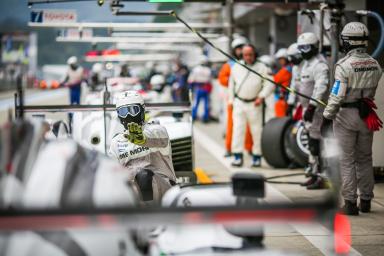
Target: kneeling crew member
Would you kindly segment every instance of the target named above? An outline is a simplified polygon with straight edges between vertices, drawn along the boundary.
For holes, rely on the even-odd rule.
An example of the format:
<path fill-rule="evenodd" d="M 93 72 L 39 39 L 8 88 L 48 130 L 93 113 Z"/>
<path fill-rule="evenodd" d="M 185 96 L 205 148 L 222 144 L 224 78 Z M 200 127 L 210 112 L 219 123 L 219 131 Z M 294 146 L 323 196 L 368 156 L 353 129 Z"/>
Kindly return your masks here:
<path fill-rule="evenodd" d="M 118 134 L 112 139 L 109 154 L 117 159 L 120 163 L 128 168 L 134 178 L 133 184 L 137 187 L 142 200 L 145 202 L 151 201 L 156 202 L 160 202 L 162 196 L 170 187 L 176 183 L 176 179 L 171 156 L 171 149 L 169 137 L 165 128 L 159 124 L 145 123 L 145 108 L 144 101 L 141 95 L 135 91 L 126 91 L 117 96 L 116 105 L 117 113 L 121 123 L 124 127 L 125 131 Z"/>

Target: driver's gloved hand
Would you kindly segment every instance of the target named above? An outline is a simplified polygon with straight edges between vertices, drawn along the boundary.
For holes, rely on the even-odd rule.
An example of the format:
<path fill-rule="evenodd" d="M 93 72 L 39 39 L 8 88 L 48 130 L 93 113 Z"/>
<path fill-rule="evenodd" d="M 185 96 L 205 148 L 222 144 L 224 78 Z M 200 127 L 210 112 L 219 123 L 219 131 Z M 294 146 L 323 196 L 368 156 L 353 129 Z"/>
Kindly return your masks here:
<path fill-rule="evenodd" d="M 135 144 L 138 145 L 142 145 L 146 143 L 146 138 L 144 134 L 143 133 L 143 129 L 141 125 L 132 122 L 127 125 L 128 131 L 127 138 L 130 142 Z"/>
<path fill-rule="evenodd" d="M 312 105 L 309 105 L 304 113 L 303 117 L 304 121 L 308 122 L 312 122 L 313 121 L 313 117 L 316 109 L 316 107 Z"/>
<path fill-rule="evenodd" d="M 329 119 L 324 117 L 323 122 L 320 129 L 321 135 L 323 138 L 331 135 L 332 133 L 333 135 L 333 120 Z"/>

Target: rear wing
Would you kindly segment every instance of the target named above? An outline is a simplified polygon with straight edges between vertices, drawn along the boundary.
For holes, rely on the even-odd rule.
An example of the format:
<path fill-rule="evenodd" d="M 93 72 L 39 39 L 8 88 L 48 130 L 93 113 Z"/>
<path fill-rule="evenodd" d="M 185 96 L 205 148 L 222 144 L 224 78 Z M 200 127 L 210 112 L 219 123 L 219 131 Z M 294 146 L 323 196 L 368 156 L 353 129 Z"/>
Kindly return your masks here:
<path fill-rule="evenodd" d="M 332 230 L 332 222 L 337 214 L 335 210 L 335 202 L 331 196 L 322 202 L 294 203 L 254 204 L 231 206 L 199 207 L 172 207 L 166 208 L 156 207 L 102 208 L 76 208 L 54 209 L 25 209 L 21 210 L 13 209 L 0 209 L 0 230 L 54 230 L 68 228 L 86 228 L 111 226 L 122 226 L 130 228 L 159 226 L 164 225 L 205 224 L 225 224 L 248 223 L 258 224 L 267 223 L 306 223 L 321 222 L 327 226 Z"/>

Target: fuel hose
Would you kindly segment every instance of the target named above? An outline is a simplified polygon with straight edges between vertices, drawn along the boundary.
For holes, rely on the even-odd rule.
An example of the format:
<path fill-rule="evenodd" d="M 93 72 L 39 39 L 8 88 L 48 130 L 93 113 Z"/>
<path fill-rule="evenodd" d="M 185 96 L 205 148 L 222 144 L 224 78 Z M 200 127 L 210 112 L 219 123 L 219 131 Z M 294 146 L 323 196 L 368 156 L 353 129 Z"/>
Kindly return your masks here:
<path fill-rule="evenodd" d="M 270 79 L 266 77 L 265 77 L 248 66 L 242 63 L 232 56 L 215 45 L 200 33 L 189 25 L 186 21 L 185 21 L 179 16 L 178 16 L 176 12 L 172 10 L 173 11 L 169 11 L 169 15 L 173 16 L 176 19 L 181 23 L 185 25 L 191 32 L 195 34 L 210 46 L 225 56 L 229 59 L 240 65 L 252 73 L 256 75 L 262 79 L 276 85 L 277 86 L 283 88 L 289 92 L 317 103 L 319 105 L 324 107 L 327 105 L 323 101 L 313 98 L 307 95 L 303 94 L 296 90 L 292 88 L 285 86 Z"/>

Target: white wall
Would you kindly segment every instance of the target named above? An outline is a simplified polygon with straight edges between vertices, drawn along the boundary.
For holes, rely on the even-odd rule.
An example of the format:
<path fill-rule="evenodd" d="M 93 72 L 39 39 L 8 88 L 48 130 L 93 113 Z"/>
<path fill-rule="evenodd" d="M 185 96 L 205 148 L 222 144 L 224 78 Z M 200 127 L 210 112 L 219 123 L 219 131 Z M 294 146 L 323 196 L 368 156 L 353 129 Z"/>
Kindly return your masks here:
<path fill-rule="evenodd" d="M 384 129 L 382 129 L 378 132 L 375 132 L 374 136 L 373 151 L 373 165 L 376 166 L 384 166 Z M 378 109 L 378 114 L 381 119 L 384 120 L 384 76 L 382 76 L 376 93 L 375 101 L 377 105 Z"/>

